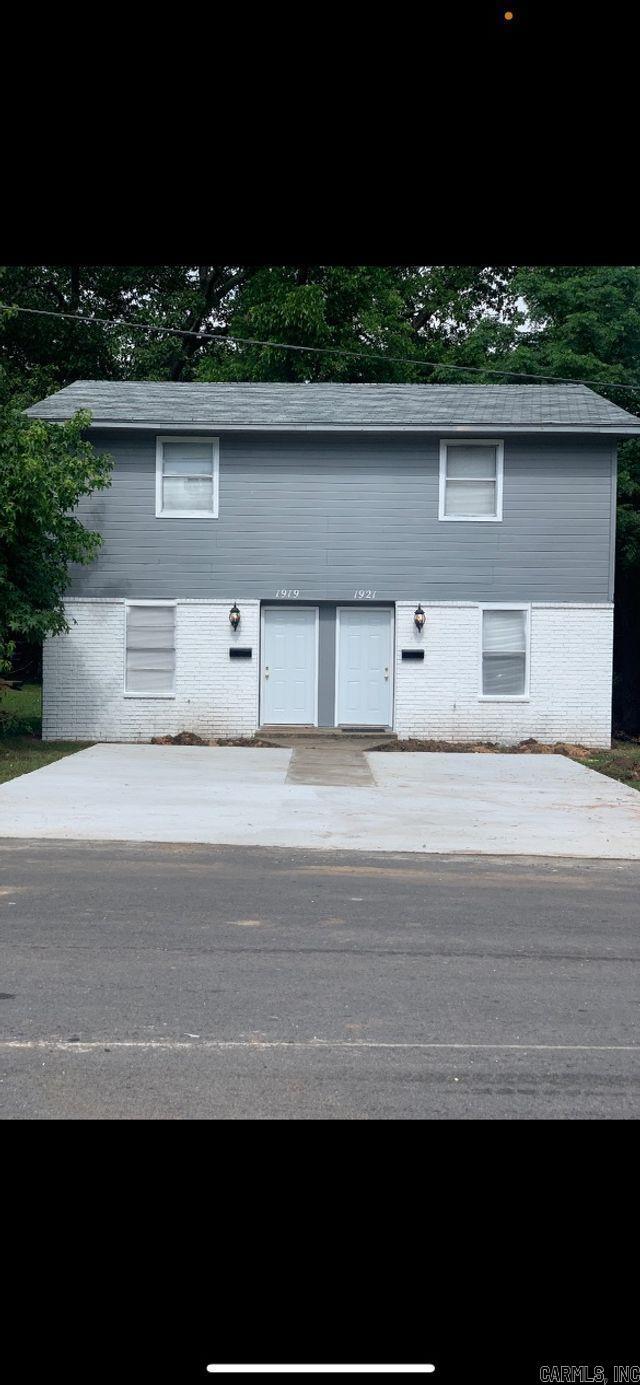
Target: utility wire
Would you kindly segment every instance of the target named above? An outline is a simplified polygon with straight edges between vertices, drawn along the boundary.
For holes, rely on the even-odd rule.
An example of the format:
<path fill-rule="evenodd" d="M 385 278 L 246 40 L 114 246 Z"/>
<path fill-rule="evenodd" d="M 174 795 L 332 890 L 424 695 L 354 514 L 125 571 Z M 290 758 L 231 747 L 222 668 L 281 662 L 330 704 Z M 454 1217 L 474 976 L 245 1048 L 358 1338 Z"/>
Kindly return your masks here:
<path fill-rule="evenodd" d="M 413 357 L 361 352 L 341 347 L 318 347 L 276 342 L 221 333 L 166 327 L 155 324 L 136 322 L 123 319 L 89 318 L 79 314 L 10 305 L 0 302 L 0 310 L 7 312 L 17 312 L 63 319 L 87 324 L 122 328 L 126 330 L 145 330 L 184 337 L 216 341 L 222 344 L 236 343 L 297 352 L 320 354 L 337 354 L 365 361 L 380 361 L 387 363 L 413 364 L 417 366 L 445 370 L 509 376 L 536 381 L 546 380 L 569 384 L 593 385 L 602 388 L 617 388 L 631 391 L 640 389 L 640 383 L 619 382 L 604 380 L 589 380 L 546 374 L 533 374 L 512 370 L 502 370 L 486 366 L 476 367 L 451 364 L 443 361 L 431 361 Z"/>

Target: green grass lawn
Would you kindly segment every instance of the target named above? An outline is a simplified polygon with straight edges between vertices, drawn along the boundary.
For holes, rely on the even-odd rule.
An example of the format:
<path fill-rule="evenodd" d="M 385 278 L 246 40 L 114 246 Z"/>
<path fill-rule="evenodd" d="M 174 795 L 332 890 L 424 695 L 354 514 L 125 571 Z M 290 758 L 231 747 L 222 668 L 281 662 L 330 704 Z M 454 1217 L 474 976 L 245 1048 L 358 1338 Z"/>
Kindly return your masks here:
<path fill-rule="evenodd" d="M 6 725 L 8 734 L 23 735 L 30 734 L 40 736 L 41 730 L 42 702 L 42 689 L 40 684 L 26 682 L 20 690 L 0 689 L 0 728 Z"/>
<path fill-rule="evenodd" d="M 25 684 L 21 690 L 5 690 L 0 693 L 0 783 L 40 768 L 64 756 L 85 748 L 87 744 L 78 742 L 44 742 L 40 739 L 42 701 L 40 684 Z"/>
<path fill-rule="evenodd" d="M 613 739 L 611 750 L 594 750 L 581 760 L 585 765 L 640 791 L 640 740 L 626 741 Z"/>

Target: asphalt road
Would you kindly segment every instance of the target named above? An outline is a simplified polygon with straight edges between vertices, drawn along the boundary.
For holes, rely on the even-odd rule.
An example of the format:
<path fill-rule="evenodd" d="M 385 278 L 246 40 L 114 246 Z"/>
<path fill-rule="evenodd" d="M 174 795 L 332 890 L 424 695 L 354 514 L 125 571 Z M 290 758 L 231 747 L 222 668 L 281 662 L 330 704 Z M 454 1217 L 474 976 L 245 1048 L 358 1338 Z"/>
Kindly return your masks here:
<path fill-rule="evenodd" d="M 637 1118 L 640 1114 L 640 908 L 640 863 L 530 858 L 435 857 L 203 846 L 3 840 L 0 845 L 0 1114 L 5 1119 L 167 1118 L 180 1119 Z"/>

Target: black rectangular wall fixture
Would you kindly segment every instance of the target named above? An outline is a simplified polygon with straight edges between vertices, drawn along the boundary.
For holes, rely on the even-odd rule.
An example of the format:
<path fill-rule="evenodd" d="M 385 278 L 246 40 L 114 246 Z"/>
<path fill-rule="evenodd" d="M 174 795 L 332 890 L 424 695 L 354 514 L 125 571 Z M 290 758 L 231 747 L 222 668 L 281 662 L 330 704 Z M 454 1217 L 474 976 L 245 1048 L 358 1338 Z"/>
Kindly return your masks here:
<path fill-rule="evenodd" d="M 252 647 L 239 647 L 233 646 L 229 648 L 229 654 L 231 658 L 252 658 Z"/>
<path fill-rule="evenodd" d="M 424 660 L 424 650 L 414 649 L 402 649 L 402 660 Z"/>

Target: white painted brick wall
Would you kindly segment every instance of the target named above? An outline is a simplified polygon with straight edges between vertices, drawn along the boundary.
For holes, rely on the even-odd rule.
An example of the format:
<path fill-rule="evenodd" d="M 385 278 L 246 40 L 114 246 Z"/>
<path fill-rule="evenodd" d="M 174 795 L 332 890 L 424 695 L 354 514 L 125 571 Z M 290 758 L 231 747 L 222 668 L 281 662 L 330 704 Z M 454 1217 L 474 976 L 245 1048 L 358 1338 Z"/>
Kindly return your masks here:
<path fill-rule="evenodd" d="M 122 599 L 71 599 L 66 602 L 67 617 L 74 620 L 70 632 L 45 641 L 43 659 L 43 739 L 140 741 L 155 735 L 191 730 L 206 738 L 230 735 L 251 735 L 258 725 L 259 656 L 260 615 L 258 601 L 241 601 L 241 627 L 234 633 L 227 616 L 234 598 L 224 601 L 178 601 L 176 608 L 176 694 L 175 698 L 124 697 L 124 631 L 125 605 Z M 228 650 L 232 644 L 253 647 L 252 659 L 231 660 Z"/>
<path fill-rule="evenodd" d="M 396 605 L 395 729 L 400 737 L 424 737 L 458 742 L 478 739 L 512 744 L 531 736 L 545 743 L 564 740 L 591 746 L 610 746 L 611 729 L 613 607 L 609 605 L 532 603 L 531 610 L 530 698 L 527 702 L 480 701 L 480 619 L 477 605 L 470 603 L 429 603 L 422 599 L 427 618 L 423 634 L 419 635 L 412 619 L 418 601 Z M 424 648 L 424 662 L 401 661 L 401 648 Z"/>
<path fill-rule="evenodd" d="M 528 702 L 480 702 L 480 619 L 474 603 L 422 603 L 428 619 L 421 637 L 412 622 L 417 600 L 396 605 L 395 731 L 402 737 L 412 736 L 461 741 L 480 739 L 510 744 L 531 736 L 546 742 L 568 740 L 592 746 L 610 745 L 613 608 L 607 605 L 533 603 L 531 610 L 530 698 Z M 241 629 L 234 634 L 227 618 L 232 601 L 178 601 L 176 611 L 176 698 L 129 698 L 123 695 L 124 653 L 124 603 L 122 599 L 69 599 L 66 611 L 75 621 L 70 632 L 45 642 L 43 739 L 136 741 L 189 729 L 205 737 L 252 734 L 258 725 L 260 613 L 258 601 L 241 601 Z M 253 647 L 252 660 L 230 660 L 228 650 L 232 643 Z M 425 648 L 425 662 L 401 662 L 402 647 Z"/>

